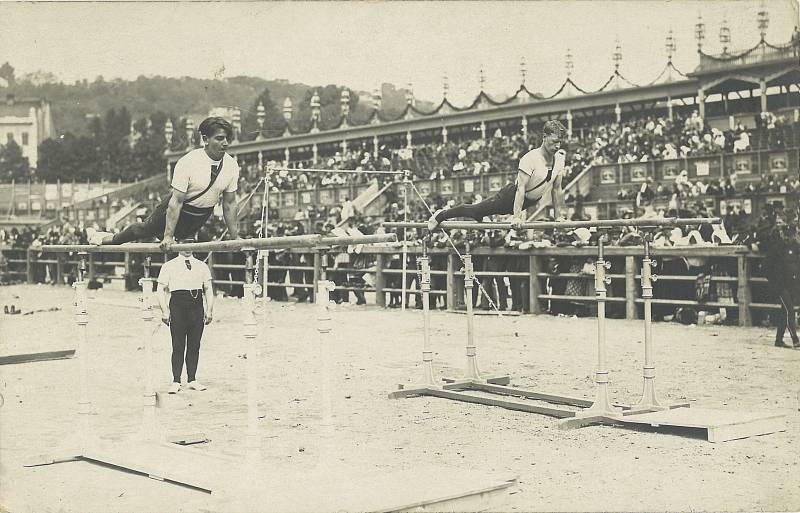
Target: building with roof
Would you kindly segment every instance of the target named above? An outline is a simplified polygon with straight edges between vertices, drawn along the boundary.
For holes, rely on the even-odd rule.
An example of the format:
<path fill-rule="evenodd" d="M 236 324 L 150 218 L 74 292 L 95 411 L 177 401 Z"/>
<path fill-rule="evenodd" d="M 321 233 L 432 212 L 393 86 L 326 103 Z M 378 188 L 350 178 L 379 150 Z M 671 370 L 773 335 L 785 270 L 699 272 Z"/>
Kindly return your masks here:
<path fill-rule="evenodd" d="M 23 156 L 28 158 L 30 167 L 36 169 L 38 161 L 38 147 L 46 139 L 55 135 L 50 103 L 46 100 L 32 97 L 18 98 L 12 93 L 8 93 L 4 101 L 0 102 L 0 144 L 4 145 L 13 140 L 21 147 Z"/>

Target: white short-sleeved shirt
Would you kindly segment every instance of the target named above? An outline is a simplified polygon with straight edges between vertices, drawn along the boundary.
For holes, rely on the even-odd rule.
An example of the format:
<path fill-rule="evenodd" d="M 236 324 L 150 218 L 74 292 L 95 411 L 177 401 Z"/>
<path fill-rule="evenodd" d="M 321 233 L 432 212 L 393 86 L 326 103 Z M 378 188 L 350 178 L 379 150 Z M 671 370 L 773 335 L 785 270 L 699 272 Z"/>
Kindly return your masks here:
<path fill-rule="evenodd" d="M 165 263 L 161 268 L 158 277 L 158 283 L 167 287 L 170 291 L 183 290 L 195 290 L 203 288 L 203 283 L 211 280 L 211 275 L 209 267 L 204 262 L 193 257 L 184 257 L 179 255 Z M 186 261 L 189 261 L 189 266 L 186 265 Z"/>
<path fill-rule="evenodd" d="M 540 199 L 552 190 L 553 183 L 558 175 L 563 169 L 557 167 L 551 171 L 551 166 L 542 154 L 539 147 L 528 152 L 520 158 L 518 169 L 530 177 L 527 184 L 526 197 L 530 199 Z M 551 174 L 548 181 L 548 173 Z"/>
<path fill-rule="evenodd" d="M 213 161 L 202 147 L 191 151 L 179 159 L 175 167 L 171 185 L 175 189 L 186 194 L 188 199 L 204 190 L 209 184 L 211 177 L 211 168 L 219 166 L 219 161 Z M 238 188 L 238 181 L 240 168 L 235 159 L 228 154 L 224 154 L 223 158 L 224 162 L 221 173 L 211 188 L 200 197 L 188 203 L 189 205 L 201 208 L 213 207 L 218 204 L 220 195 L 224 192 L 236 192 Z"/>

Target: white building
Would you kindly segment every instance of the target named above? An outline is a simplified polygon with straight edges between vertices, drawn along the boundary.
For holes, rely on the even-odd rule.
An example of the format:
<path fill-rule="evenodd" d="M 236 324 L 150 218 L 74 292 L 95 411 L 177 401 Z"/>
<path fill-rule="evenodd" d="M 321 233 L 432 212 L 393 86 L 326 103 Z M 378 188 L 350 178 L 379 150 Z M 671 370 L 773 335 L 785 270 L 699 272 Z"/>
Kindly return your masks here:
<path fill-rule="evenodd" d="M 36 168 L 38 160 L 38 146 L 46 139 L 54 135 L 54 129 L 49 101 L 38 98 L 16 98 L 13 94 L 8 93 L 4 102 L 0 102 L 0 144 L 4 145 L 12 140 L 21 147 L 23 156 L 27 157 L 31 168 Z"/>

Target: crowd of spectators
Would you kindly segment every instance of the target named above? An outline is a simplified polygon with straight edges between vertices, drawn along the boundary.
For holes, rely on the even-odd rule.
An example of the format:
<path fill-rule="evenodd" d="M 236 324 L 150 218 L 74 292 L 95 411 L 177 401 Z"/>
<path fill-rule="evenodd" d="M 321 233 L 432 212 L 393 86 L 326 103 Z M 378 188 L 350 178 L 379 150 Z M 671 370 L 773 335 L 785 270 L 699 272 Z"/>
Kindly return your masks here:
<path fill-rule="evenodd" d="M 651 117 L 582 128 L 582 136 L 569 140 L 570 172 L 572 177 L 590 165 L 617 162 L 645 162 L 649 160 L 750 150 L 753 138 L 774 148 L 785 144 L 787 120 L 770 114 L 759 116 L 757 131 L 708 129 L 696 112 L 682 120 Z M 487 139 L 416 146 L 412 152 L 382 148 L 377 158 L 360 148 L 329 158 L 324 164 L 328 169 L 362 169 L 366 174 L 324 174 L 278 171 L 269 178 L 273 189 L 306 189 L 352 183 L 365 183 L 371 178 L 368 171 L 410 169 L 414 178 L 433 179 L 513 170 L 520 155 L 539 144 L 535 136 L 504 135 L 499 130 Z M 800 177 L 763 175 L 761 183 L 748 182 L 745 187 L 737 187 L 735 174 L 721 181 L 705 179 L 692 182 L 684 170 L 670 183 L 660 183 L 648 178 L 637 190 L 620 189 L 617 199 L 630 200 L 631 208 L 617 212 L 623 217 L 712 217 L 715 213 L 703 200 L 707 198 L 728 198 L 761 192 L 800 193 Z M 338 235 L 381 233 L 380 220 L 425 220 L 432 210 L 448 203 L 441 195 L 410 202 L 408 214 L 403 211 L 403 204 L 389 188 L 386 207 L 379 218 L 365 217 L 354 211 L 347 200 L 342 206 L 313 205 L 298 211 L 292 219 L 279 219 L 277 208 L 267 211 L 266 233 L 260 216 L 250 216 L 242 231 L 242 236 L 282 236 L 312 232 Z M 450 241 L 437 234 L 431 241 L 433 247 L 449 247 L 451 243 L 460 251 L 482 247 L 513 248 L 596 245 L 598 234 L 595 230 L 580 229 L 569 231 L 452 232 Z M 722 224 L 670 229 L 654 234 L 652 243 L 657 246 L 676 245 L 744 244 L 754 246 L 757 220 L 736 202 L 721 212 Z M 592 258 L 565 256 L 552 259 L 547 266 L 557 277 L 546 280 L 543 292 L 579 298 L 574 301 L 548 301 L 547 309 L 553 313 L 583 315 L 591 313 L 592 279 Z M 662 259 L 660 273 L 695 275 L 705 278 L 690 286 L 656 284 L 658 298 L 685 299 L 715 298 L 719 302 L 735 302 L 735 293 L 727 283 L 709 283 L 709 275 L 735 276 L 737 271 L 699 258 Z M 86 226 L 66 223 L 44 229 L 30 228 L 0 232 L 0 245 L 14 248 L 35 248 L 44 244 L 86 244 Z M 490 308 L 489 296 L 498 309 L 528 310 L 527 280 L 511 274 L 500 278 L 481 277 L 482 294 L 475 290 L 475 308 Z M 354 288 L 357 302 L 364 303 L 363 288 L 369 285 L 374 258 L 352 252 L 330 253 L 328 264 L 330 276 L 339 285 Z M 510 254 L 501 256 L 475 256 L 475 271 L 527 272 L 527 259 Z M 267 278 L 270 283 L 294 282 L 294 298 L 299 301 L 308 300 L 312 278 L 304 271 L 283 271 L 274 269 Z M 641 245 L 643 234 L 632 228 L 604 231 L 607 245 Z M 276 251 L 269 254 L 270 265 L 309 266 L 308 257 L 289 252 Z M 250 193 L 260 179 L 257 166 L 244 163 L 240 191 L 243 196 Z M 224 223 L 214 216 L 199 235 L 199 240 L 211 240 L 222 235 Z M 573 220 L 587 220 L 591 218 L 583 209 L 584 196 L 568 196 Z M 691 318 L 690 309 L 656 307 L 655 318 Z M 269 286 L 266 293 L 275 300 L 289 300 L 286 287 Z M 400 289 L 400 274 L 387 274 L 386 287 Z M 395 307 L 401 304 L 400 292 L 391 292 L 386 306 Z M 432 307 L 445 307 L 445 294 L 436 294 L 432 300 Z M 399 252 L 389 262 L 390 269 L 403 267 Z M 334 294 L 338 302 L 348 301 L 349 292 L 342 290 Z M 444 288 L 441 275 L 433 277 L 433 288 Z M 443 264 L 442 255 L 432 255 L 434 268 Z M 408 273 L 408 287 L 415 288 L 416 274 Z M 460 199 L 470 203 L 482 199 L 475 194 Z M 610 304 L 609 316 L 625 315 Z M 412 254 L 406 265 L 415 270 L 416 261 Z M 609 294 L 623 293 L 612 283 Z M 421 308 L 421 303 L 410 298 L 411 305 Z M 296 167 L 308 166 L 310 162 L 297 162 Z M 718 320 L 728 317 L 721 311 Z M 416 241 L 420 233 L 409 237 Z M 53 280 L 47 274 L 41 280 Z"/>
<path fill-rule="evenodd" d="M 725 130 L 710 127 L 696 111 L 686 116 L 677 115 L 671 120 L 666 117 L 650 115 L 621 122 L 611 121 L 575 128 L 567 143 L 567 182 L 592 164 L 642 162 L 746 151 L 757 148 L 781 149 L 792 143 L 797 125 L 786 114 L 763 113 L 755 117 L 755 129 L 747 129 L 739 122 L 733 129 Z M 365 145 L 322 158 L 316 166 L 311 160 L 292 160 L 288 165 L 294 169 L 321 168 L 329 170 L 356 170 L 364 173 L 331 173 L 321 174 L 297 171 L 280 171 L 270 175 L 272 190 L 307 190 L 330 185 L 363 184 L 376 177 L 383 181 L 391 179 L 381 175 L 370 174 L 370 171 L 409 170 L 414 180 L 441 179 L 457 176 L 475 176 L 491 173 L 513 173 L 521 155 L 540 144 L 539 134 L 531 130 L 525 138 L 517 128 L 510 133 L 499 128 L 484 139 L 478 136 L 457 141 L 417 143 L 411 148 L 392 149 L 382 145 L 376 155 Z M 263 174 L 254 161 L 243 165 L 243 189 L 255 186 Z M 266 165 L 283 165 L 287 163 L 270 162 Z"/>

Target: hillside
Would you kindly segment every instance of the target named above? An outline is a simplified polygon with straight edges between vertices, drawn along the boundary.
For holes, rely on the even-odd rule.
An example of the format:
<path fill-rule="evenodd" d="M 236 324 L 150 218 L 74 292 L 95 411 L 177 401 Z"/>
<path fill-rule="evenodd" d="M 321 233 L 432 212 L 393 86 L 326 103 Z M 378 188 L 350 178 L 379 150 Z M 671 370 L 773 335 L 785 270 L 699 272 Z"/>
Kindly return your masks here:
<path fill-rule="evenodd" d="M 19 97 L 41 97 L 50 100 L 57 134 L 71 133 L 84 136 L 89 133 L 87 118 L 102 116 L 110 110 L 125 107 L 135 121 L 161 112 L 177 118 L 190 116 L 198 123 L 213 107 L 236 106 L 243 110 L 243 117 L 252 116 L 256 98 L 262 97 L 265 90 L 269 91 L 268 96 L 275 105 L 264 105 L 274 113 L 281 108 L 286 97 L 291 98 L 295 113 L 294 126 L 307 125 L 308 102 L 313 90 L 341 91 L 342 87 L 334 85 L 310 85 L 290 82 L 282 79 L 268 80 L 257 77 L 240 76 L 221 80 L 200 79 L 189 77 L 176 78 L 157 76 L 148 77 L 140 76 L 136 80 L 106 79 L 100 75 L 91 82 L 85 79 L 71 84 L 66 84 L 50 73 L 41 71 L 14 77 L 13 66 L 7 64 L 0 68 L 0 96 L 12 92 Z M 384 112 L 390 117 L 404 110 L 406 90 L 387 83 L 382 88 Z M 362 98 L 371 96 L 369 92 L 351 90 L 351 111 L 355 122 L 361 122 L 369 116 L 372 106 Z M 327 94 L 328 101 L 323 101 L 323 110 L 338 109 L 337 102 L 331 102 L 334 94 Z M 333 113 L 323 111 L 323 124 Z M 428 108 L 431 104 L 417 101 L 420 108 Z"/>

